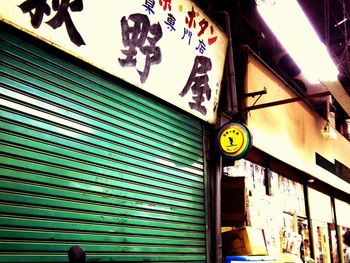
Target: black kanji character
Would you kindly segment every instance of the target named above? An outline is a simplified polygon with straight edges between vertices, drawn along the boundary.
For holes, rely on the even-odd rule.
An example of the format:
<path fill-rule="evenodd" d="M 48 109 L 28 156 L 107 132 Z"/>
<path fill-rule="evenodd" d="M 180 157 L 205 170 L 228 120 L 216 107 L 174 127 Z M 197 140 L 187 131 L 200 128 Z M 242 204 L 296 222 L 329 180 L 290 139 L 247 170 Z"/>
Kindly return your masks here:
<path fill-rule="evenodd" d="M 46 23 L 50 25 L 53 29 L 60 27 L 64 22 L 69 36 L 72 42 L 78 46 L 85 45 L 85 42 L 76 28 L 73 22 L 69 13 L 68 8 L 72 11 L 75 12 L 79 12 L 83 10 L 83 1 L 81 0 L 61 0 L 61 3 L 59 3 L 59 0 L 53 0 L 52 2 L 52 6 L 53 10 L 57 11 L 56 15 L 50 20 Z"/>
<path fill-rule="evenodd" d="M 31 21 L 32 26 L 35 28 L 39 28 L 42 22 L 44 14 L 49 15 L 50 15 L 51 10 L 49 5 L 47 4 L 47 0 L 27 0 L 18 6 L 22 11 L 24 13 L 30 13 Z"/>
<path fill-rule="evenodd" d="M 127 20 L 124 16 L 121 20 L 122 33 L 122 37 L 123 45 L 129 49 L 121 50 L 124 55 L 127 55 L 125 59 L 118 58 L 119 63 L 122 67 L 131 66 L 136 66 L 137 61 L 136 57 L 137 53 L 137 48 L 146 56 L 146 60 L 143 71 L 138 71 L 140 78 L 141 83 L 144 83 L 147 79 L 149 74 L 150 68 L 152 64 L 159 64 L 161 61 L 161 52 L 160 48 L 155 45 L 162 36 L 162 31 L 161 27 L 159 23 L 151 25 L 149 20 L 146 15 L 136 13 L 129 16 Z M 128 21 L 129 20 L 133 22 L 133 26 L 129 26 Z M 148 41 L 149 45 L 146 45 L 146 40 Z"/>
<path fill-rule="evenodd" d="M 212 69 L 212 64 L 210 58 L 203 56 L 196 56 L 192 70 L 187 82 L 185 86 L 179 95 L 183 97 L 187 94 L 190 89 L 192 90 L 193 96 L 192 98 L 194 102 L 189 103 L 191 109 L 195 109 L 204 115 L 207 113 L 207 109 L 202 104 L 204 101 L 204 94 L 209 101 L 211 97 L 211 91 L 210 87 L 208 83 L 209 79 L 207 72 Z"/>

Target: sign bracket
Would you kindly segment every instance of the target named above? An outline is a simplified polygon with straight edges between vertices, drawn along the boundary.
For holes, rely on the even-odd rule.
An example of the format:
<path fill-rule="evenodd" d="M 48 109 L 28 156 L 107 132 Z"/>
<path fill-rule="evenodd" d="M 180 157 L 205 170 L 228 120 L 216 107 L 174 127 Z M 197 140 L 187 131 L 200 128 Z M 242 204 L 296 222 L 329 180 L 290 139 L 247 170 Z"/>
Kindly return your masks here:
<path fill-rule="evenodd" d="M 261 91 L 258 92 L 253 92 L 258 94 L 250 95 L 254 93 L 250 93 L 244 95 L 246 96 L 252 96 L 252 97 L 261 93 L 262 93 L 252 106 L 247 107 L 243 107 L 242 111 L 244 112 L 248 112 L 249 111 L 263 108 L 280 105 L 295 102 L 310 99 L 312 98 L 323 97 L 331 95 L 332 94 L 328 91 L 312 94 L 300 97 L 293 98 L 282 100 L 266 103 L 255 105 L 258 100 L 264 93 Z"/>

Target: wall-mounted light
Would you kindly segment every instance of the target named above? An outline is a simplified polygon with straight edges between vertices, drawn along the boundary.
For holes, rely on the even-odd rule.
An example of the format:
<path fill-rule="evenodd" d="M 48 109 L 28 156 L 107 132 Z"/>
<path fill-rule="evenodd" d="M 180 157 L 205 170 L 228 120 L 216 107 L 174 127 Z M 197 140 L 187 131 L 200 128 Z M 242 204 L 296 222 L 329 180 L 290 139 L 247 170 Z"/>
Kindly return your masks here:
<path fill-rule="evenodd" d="M 321 125 L 321 134 L 324 135 L 322 136 L 328 140 L 337 140 L 337 134 L 336 130 L 330 123 L 330 122 L 325 120 Z"/>
<path fill-rule="evenodd" d="M 325 46 L 320 40 L 318 36 L 308 20 L 302 9 L 299 5 L 296 0 L 256 0 L 258 12 L 283 46 L 290 55 L 294 61 L 299 67 L 304 75 L 310 82 L 315 83 L 323 81 L 335 81 L 339 72 L 331 58 Z"/>

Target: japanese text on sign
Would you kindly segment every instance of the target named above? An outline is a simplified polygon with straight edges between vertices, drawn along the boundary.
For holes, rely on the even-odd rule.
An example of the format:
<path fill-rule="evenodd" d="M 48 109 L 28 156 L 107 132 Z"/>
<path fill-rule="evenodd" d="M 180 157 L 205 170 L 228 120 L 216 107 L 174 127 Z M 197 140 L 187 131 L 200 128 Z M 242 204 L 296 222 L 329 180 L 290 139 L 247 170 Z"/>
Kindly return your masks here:
<path fill-rule="evenodd" d="M 210 123 L 215 122 L 227 45 L 227 38 L 220 28 L 216 25 L 190 0 L 144 0 L 124 1 L 122 6 L 118 1 L 112 0 L 91 1 L 83 0 L 0 0 L 1 7 L 0 16 L 1 20 L 17 27 L 79 58 L 170 103 Z"/>

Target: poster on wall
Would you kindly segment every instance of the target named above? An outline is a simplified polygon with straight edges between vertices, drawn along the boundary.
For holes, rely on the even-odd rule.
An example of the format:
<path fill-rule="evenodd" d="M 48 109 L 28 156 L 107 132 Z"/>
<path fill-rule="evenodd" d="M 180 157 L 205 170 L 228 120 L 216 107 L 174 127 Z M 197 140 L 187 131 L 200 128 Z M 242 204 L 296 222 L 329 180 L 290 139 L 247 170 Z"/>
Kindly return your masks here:
<path fill-rule="evenodd" d="M 104 0 L 97 1 L 89 0 L 0 0 L 0 19 L 103 70 L 140 88 L 210 123 L 215 123 L 228 39 L 224 32 L 190 0 L 140 0 L 126 1 Z"/>
<path fill-rule="evenodd" d="M 314 244 L 314 248 L 315 258 L 316 262 L 325 263 L 331 263 L 330 243 L 328 230 L 328 226 L 326 222 L 322 222 L 317 220 L 313 220 L 313 226 Z"/>

